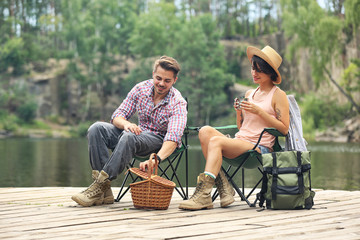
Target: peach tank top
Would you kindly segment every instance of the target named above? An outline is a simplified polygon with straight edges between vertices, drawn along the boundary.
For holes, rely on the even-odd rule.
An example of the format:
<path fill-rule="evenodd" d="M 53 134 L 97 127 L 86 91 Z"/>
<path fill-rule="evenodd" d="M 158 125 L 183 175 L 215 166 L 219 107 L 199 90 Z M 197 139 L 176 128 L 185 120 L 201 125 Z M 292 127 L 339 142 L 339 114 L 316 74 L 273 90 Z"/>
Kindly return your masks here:
<path fill-rule="evenodd" d="M 256 144 L 261 133 L 263 129 L 270 126 L 266 124 L 264 120 L 257 115 L 246 111 L 242 111 L 243 118 L 243 122 L 240 130 L 236 133 L 235 138 L 241 139 L 252 143 Z M 258 91 L 259 87 L 252 91 L 249 97 L 249 102 L 253 103 L 260 107 L 273 117 L 276 118 L 276 114 L 271 104 L 274 93 L 278 88 L 277 86 L 274 86 L 267 95 L 263 97 L 259 100 L 254 100 L 254 94 Z M 262 137 L 260 145 L 267 147 L 271 150 L 275 140 L 275 137 L 270 134 L 265 132 Z"/>

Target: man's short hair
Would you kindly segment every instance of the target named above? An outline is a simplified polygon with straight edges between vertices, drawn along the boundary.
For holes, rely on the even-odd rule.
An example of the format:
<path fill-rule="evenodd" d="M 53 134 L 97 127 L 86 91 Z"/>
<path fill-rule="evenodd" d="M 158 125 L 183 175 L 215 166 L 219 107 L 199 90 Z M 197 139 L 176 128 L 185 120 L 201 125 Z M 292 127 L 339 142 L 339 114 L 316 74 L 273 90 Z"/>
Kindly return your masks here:
<path fill-rule="evenodd" d="M 160 67 L 168 71 L 172 71 L 174 73 L 174 77 L 175 79 L 180 71 L 180 66 L 178 62 L 173 58 L 168 56 L 163 56 L 161 57 L 155 61 L 153 69 L 153 73 L 154 72 L 156 71 L 158 66 L 162 66 Z"/>

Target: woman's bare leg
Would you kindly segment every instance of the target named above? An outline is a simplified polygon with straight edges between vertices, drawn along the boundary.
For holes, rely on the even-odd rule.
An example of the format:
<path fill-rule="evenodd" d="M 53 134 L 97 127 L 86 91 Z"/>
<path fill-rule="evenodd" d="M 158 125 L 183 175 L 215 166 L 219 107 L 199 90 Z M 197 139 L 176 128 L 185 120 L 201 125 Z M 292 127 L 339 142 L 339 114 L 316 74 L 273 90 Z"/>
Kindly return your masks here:
<path fill-rule="evenodd" d="M 199 132 L 199 138 L 201 146 L 202 151 L 205 158 L 206 159 L 207 159 L 208 147 L 209 142 L 212 137 L 217 136 L 221 136 L 225 137 L 226 136 L 214 128 L 209 126 L 205 126 L 201 128 Z"/>
<path fill-rule="evenodd" d="M 224 156 L 228 158 L 234 158 L 240 155 L 253 148 L 254 146 L 253 144 L 243 140 L 237 139 L 233 139 L 222 136 L 214 136 L 209 139 L 207 146 L 207 149 L 205 171 L 215 174 L 216 177 L 219 172 L 222 164 L 222 157 Z"/>

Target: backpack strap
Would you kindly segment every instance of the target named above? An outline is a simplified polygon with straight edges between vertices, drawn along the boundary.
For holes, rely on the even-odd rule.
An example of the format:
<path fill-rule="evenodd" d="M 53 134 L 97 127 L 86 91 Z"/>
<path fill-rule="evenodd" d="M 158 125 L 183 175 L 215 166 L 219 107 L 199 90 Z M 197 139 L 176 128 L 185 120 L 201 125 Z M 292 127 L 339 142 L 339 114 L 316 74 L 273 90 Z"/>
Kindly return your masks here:
<path fill-rule="evenodd" d="M 305 190 L 303 175 L 302 166 L 301 155 L 301 151 L 297 151 L 297 157 L 298 167 L 296 173 L 298 177 L 298 181 L 299 191 L 300 194 L 303 194 Z"/>
<path fill-rule="evenodd" d="M 276 200 L 277 196 L 276 193 L 278 177 L 278 173 L 279 171 L 277 165 L 277 160 L 276 153 L 274 152 L 272 152 L 273 161 L 272 172 L 272 177 L 273 177 L 271 189 L 272 196 L 272 200 Z"/>
<path fill-rule="evenodd" d="M 256 198 L 254 204 L 255 207 L 256 205 L 256 203 L 259 199 L 259 206 L 262 207 L 263 207 L 263 205 L 265 201 L 265 194 L 267 191 L 268 179 L 265 171 L 264 170 L 263 175 L 262 184 L 261 189 L 259 193 L 257 193 Z"/>

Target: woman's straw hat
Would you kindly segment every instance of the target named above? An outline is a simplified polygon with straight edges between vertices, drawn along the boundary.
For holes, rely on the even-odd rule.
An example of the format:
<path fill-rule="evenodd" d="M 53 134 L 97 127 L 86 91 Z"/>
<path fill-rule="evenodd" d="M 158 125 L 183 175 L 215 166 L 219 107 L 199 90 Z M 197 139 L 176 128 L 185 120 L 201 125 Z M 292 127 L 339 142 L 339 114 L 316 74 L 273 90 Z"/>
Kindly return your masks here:
<path fill-rule="evenodd" d="M 264 60 L 274 69 L 278 76 L 276 81 L 273 82 L 276 84 L 280 84 L 281 82 L 281 76 L 278 70 L 282 62 L 282 58 L 274 49 L 269 46 L 264 47 L 262 50 L 252 46 L 247 47 L 247 55 L 250 62 L 251 62 L 252 57 L 255 55 L 263 59 Z"/>

